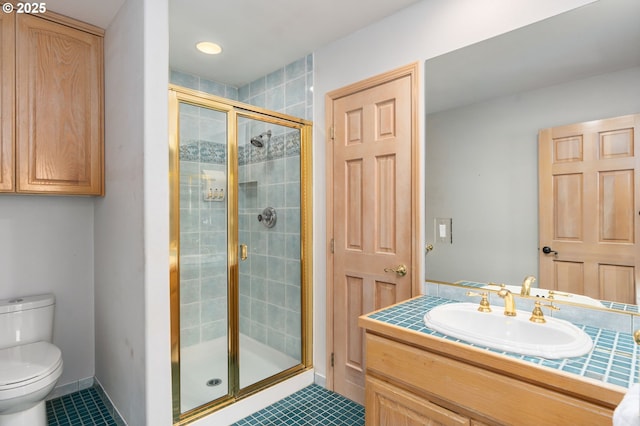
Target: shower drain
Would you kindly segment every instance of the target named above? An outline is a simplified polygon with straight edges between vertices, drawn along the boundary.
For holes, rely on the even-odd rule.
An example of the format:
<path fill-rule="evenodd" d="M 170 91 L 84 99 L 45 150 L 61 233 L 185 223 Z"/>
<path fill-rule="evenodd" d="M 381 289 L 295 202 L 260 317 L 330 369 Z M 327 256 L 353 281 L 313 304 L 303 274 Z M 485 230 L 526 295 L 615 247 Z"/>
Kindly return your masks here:
<path fill-rule="evenodd" d="M 221 384 L 222 382 L 222 380 L 218 378 L 213 378 L 215 379 L 211 379 L 206 382 L 206 385 L 211 387 L 213 386 L 217 386 Z"/>

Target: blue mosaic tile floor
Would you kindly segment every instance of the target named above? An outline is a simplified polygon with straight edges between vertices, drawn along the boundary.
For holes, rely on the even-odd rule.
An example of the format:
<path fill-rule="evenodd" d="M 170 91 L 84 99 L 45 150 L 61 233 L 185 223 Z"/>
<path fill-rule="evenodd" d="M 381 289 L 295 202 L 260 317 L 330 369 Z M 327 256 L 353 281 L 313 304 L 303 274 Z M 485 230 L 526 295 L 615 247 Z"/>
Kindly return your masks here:
<path fill-rule="evenodd" d="M 539 365 L 580 375 L 627 388 L 639 381 L 640 353 L 640 346 L 635 344 L 631 334 L 619 332 L 589 326 L 574 324 L 583 329 L 592 339 L 595 347 L 585 356 L 561 359 L 547 359 L 539 357 L 528 356 L 487 348 L 479 345 L 463 342 L 472 346 L 519 359 Z M 458 342 L 463 341 L 439 333 L 426 327 L 423 321 L 424 314 L 435 306 L 455 301 L 433 296 L 422 296 L 369 315 L 369 318 L 406 328 L 410 330 L 435 336 Z"/>
<path fill-rule="evenodd" d="M 95 388 L 90 388 L 84 390 L 60 397 L 46 402 L 46 409 L 49 426 L 101 426 L 103 425 L 116 426 L 116 422 L 110 414 L 101 399 Z"/>
<path fill-rule="evenodd" d="M 364 407 L 342 396 L 316 385 L 311 385 L 283 399 L 260 411 L 237 422 L 235 426 L 275 425 L 336 426 L 364 426 Z"/>

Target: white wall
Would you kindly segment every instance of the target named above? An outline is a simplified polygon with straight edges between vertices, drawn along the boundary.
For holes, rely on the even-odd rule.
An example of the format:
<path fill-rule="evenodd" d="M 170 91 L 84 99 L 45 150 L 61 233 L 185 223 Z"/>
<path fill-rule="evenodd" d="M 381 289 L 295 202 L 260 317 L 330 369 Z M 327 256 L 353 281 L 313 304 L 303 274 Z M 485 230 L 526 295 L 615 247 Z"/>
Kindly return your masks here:
<path fill-rule="evenodd" d="M 326 330 L 325 326 L 326 304 L 326 253 L 325 240 L 326 226 L 324 206 L 325 194 L 325 93 L 372 76 L 418 61 L 422 67 L 424 60 L 520 27 L 590 2 L 592 0 L 483 0 L 425 0 L 314 52 L 314 187 L 314 244 L 314 363 L 319 376 L 326 376 Z M 419 140 L 423 141 L 424 125 L 422 118 Z M 422 90 L 420 90 L 420 105 L 423 105 Z M 423 170 L 418 180 L 423 181 Z"/>
<path fill-rule="evenodd" d="M 127 0 L 105 33 L 105 132 L 106 196 L 95 204 L 95 261 L 96 377 L 128 424 L 145 424 L 145 350 L 144 291 L 143 148 L 143 88 L 143 0 Z"/>
<path fill-rule="evenodd" d="M 106 196 L 96 203 L 95 211 L 96 377 L 123 417 L 129 424 L 144 424 L 145 366 L 144 294 L 143 165 L 143 30 L 143 4 L 141 0 L 127 0 L 107 30 L 105 36 L 105 132 Z"/>
<path fill-rule="evenodd" d="M 97 202 L 95 207 L 96 377 L 125 420 L 132 425 L 171 425 L 171 395 L 168 260 L 168 128 L 167 105 L 168 69 L 168 6 L 166 0 L 127 0 L 107 30 L 105 38 L 106 172 L 106 196 Z"/>
<path fill-rule="evenodd" d="M 426 192 L 427 202 L 425 223 L 432 224 L 435 217 L 453 217 L 454 244 L 435 244 L 435 250 L 427 256 L 426 274 L 429 279 L 451 282 L 466 279 L 519 285 L 527 274 L 538 274 L 538 129 L 640 112 L 640 67 L 625 70 L 504 97 L 431 115 L 427 119 Z M 434 242 L 432 226 L 424 230 L 428 241 Z"/>
<path fill-rule="evenodd" d="M 148 425 L 172 425 L 172 408 L 170 343 L 169 242 L 169 188 L 168 123 L 169 41 L 168 0 L 144 0 L 144 209 L 145 313 L 146 381 L 145 414 Z"/>
<path fill-rule="evenodd" d="M 56 297 L 56 308 L 54 322 L 54 344 L 61 349 L 64 363 L 64 372 L 58 382 L 58 386 L 69 384 L 79 380 L 94 377 L 93 259 L 93 198 L 0 194 L 0 295 L 0 299 L 32 294 L 53 293 Z"/>

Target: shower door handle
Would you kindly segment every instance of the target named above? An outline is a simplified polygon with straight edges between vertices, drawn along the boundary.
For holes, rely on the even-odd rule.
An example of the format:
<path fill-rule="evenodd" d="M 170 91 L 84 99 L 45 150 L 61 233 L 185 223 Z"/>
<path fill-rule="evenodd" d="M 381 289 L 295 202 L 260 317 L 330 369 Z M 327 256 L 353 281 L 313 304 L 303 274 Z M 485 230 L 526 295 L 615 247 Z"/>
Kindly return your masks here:
<path fill-rule="evenodd" d="M 240 244 L 240 259 L 243 261 L 247 259 L 248 258 L 247 249 L 247 245 L 245 244 Z"/>

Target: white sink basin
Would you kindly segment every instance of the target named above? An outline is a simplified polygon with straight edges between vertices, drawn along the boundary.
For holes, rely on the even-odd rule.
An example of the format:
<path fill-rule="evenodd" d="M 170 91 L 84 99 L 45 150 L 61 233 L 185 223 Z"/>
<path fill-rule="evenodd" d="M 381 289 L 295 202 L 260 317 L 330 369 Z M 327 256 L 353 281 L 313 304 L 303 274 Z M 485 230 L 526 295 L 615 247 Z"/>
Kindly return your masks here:
<path fill-rule="evenodd" d="M 443 334 L 475 344 L 491 348 L 525 355 L 538 356 L 551 359 L 581 356 L 589 352 L 593 344 L 591 338 L 582 330 L 567 321 L 549 317 L 545 317 L 547 322 L 543 324 L 536 323 L 529 321 L 532 313 L 518 310 L 515 317 L 504 316 L 502 307 L 492 307 L 493 311 L 489 313 L 478 312 L 478 303 L 451 303 L 437 306 L 425 314 L 424 321 L 426 326 Z"/>
<path fill-rule="evenodd" d="M 563 292 L 559 292 L 553 295 L 554 300 L 559 301 L 564 301 L 602 308 L 604 305 L 599 301 L 587 296 L 576 294 Z M 530 290 L 530 296 L 544 298 L 549 298 L 549 290 L 541 288 L 532 287 Z M 519 295 L 521 290 L 521 286 L 507 285 L 504 287 L 509 290 L 515 295 Z M 501 286 L 493 284 L 487 284 L 483 288 L 491 290 L 500 291 Z"/>

